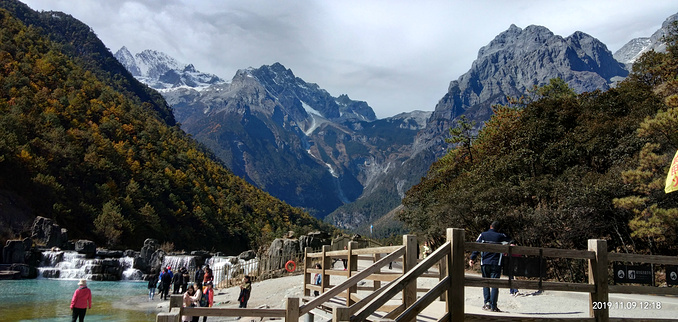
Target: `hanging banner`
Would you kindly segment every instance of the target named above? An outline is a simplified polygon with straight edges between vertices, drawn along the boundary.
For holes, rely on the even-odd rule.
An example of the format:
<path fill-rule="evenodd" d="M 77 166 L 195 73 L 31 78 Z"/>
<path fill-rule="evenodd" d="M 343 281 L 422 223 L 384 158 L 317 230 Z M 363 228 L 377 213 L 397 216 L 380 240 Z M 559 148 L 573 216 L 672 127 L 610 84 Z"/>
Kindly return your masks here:
<path fill-rule="evenodd" d="M 678 151 L 677 151 L 674 157 L 669 170 L 666 181 L 665 188 L 665 193 L 669 193 L 678 190 Z"/>

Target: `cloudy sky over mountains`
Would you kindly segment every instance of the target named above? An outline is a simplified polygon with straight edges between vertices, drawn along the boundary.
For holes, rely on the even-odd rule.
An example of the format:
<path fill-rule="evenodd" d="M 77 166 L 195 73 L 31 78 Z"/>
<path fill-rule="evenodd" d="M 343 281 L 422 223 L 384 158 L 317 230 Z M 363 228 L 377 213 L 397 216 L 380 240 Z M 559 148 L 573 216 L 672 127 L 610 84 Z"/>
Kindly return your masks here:
<path fill-rule="evenodd" d="M 88 24 L 114 53 L 125 44 L 133 54 L 149 48 L 162 51 L 185 63 L 193 63 L 198 70 L 215 74 L 230 80 L 238 69 L 280 62 L 306 81 L 317 83 L 335 96 L 346 93 L 353 99 L 367 101 L 381 118 L 412 110 L 432 110 L 446 92 L 449 83 L 468 71 L 480 48 L 514 24 L 521 28 L 534 24 L 545 26 L 558 35 L 565 37 L 576 31 L 582 31 L 604 42 L 613 53 L 632 38 L 649 36 L 658 29 L 666 18 L 678 12 L 678 4 L 675 0 L 543 1 L 516 0 L 444 1 L 336 1 L 136 0 L 21 0 L 36 10 L 63 11 Z"/>

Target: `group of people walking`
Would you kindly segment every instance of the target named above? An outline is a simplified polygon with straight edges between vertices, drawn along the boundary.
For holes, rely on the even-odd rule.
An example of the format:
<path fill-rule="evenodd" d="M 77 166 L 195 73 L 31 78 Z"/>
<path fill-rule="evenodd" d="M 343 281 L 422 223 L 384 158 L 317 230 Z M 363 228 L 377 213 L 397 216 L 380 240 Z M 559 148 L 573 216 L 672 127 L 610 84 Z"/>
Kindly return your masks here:
<path fill-rule="evenodd" d="M 182 298 L 184 307 L 212 307 L 214 303 L 214 277 L 212 269 L 207 265 L 197 269 L 193 277 L 194 283 L 190 283 L 191 277 L 188 271 L 185 267 L 180 269 L 178 273 L 174 274 L 169 266 L 162 269 L 160 275 L 154 275 L 150 276 L 148 285 L 149 293 L 149 300 L 153 300 L 155 294 L 156 288 L 160 291 L 160 295 L 163 300 L 167 300 L 170 288 L 173 284 L 173 294 L 183 294 Z M 251 290 L 251 278 L 245 275 L 238 300 L 240 308 L 246 308 L 249 298 Z M 199 321 L 199 316 L 182 316 L 182 321 L 187 322 L 195 322 Z M 203 322 L 207 320 L 207 316 L 203 316 Z"/>

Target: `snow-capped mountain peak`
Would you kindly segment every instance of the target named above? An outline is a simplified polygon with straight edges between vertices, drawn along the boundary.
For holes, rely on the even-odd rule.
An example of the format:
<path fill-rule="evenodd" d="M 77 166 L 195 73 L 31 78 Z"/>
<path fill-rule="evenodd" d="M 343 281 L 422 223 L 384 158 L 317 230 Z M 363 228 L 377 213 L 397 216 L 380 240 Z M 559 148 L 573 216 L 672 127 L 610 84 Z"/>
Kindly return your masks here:
<path fill-rule="evenodd" d="M 225 83 L 224 80 L 213 74 L 198 72 L 193 64 L 185 64 L 162 52 L 148 49 L 134 55 L 124 46 L 113 55 L 132 73 L 135 78 L 155 89 L 164 90 L 174 88 L 185 87 L 197 89 L 203 89 L 211 85 Z"/>

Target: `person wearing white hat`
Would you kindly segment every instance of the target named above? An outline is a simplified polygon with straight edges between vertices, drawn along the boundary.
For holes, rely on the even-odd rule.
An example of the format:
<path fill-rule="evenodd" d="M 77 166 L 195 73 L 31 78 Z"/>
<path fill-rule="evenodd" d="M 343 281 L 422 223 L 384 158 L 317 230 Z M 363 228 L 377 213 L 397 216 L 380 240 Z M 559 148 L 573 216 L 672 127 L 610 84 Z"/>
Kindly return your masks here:
<path fill-rule="evenodd" d="M 79 288 L 74 292 L 71 303 L 70 307 L 72 311 L 72 322 L 76 322 L 76 320 L 83 322 L 87 308 L 91 309 L 92 305 L 92 301 L 91 290 L 87 286 L 87 282 L 85 279 L 81 279 L 78 284 Z"/>

